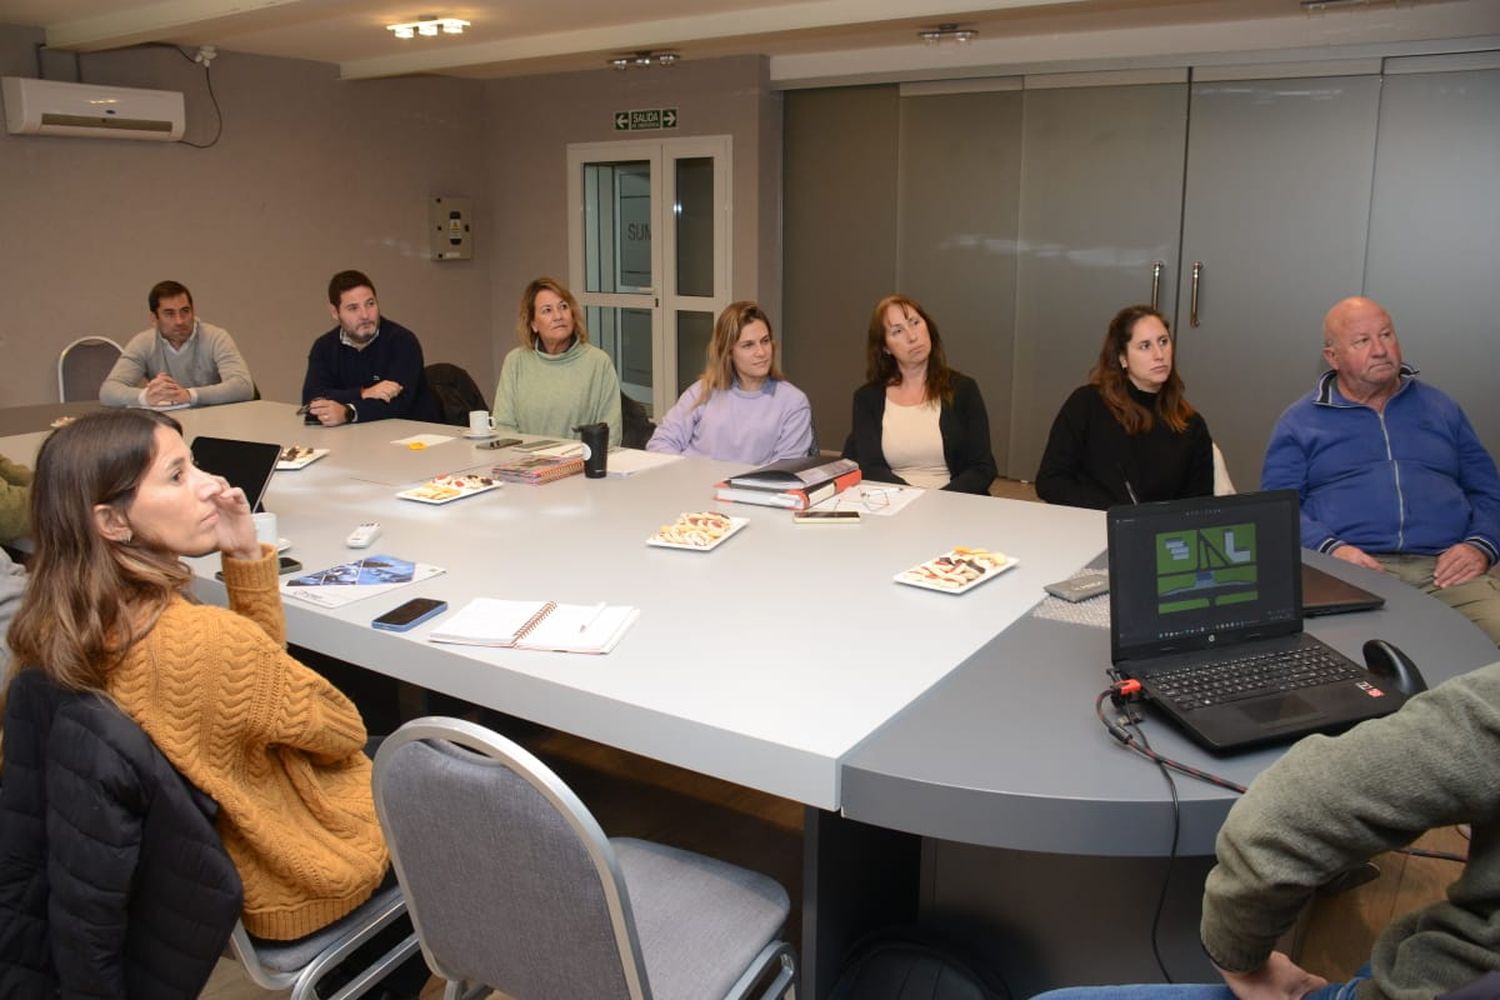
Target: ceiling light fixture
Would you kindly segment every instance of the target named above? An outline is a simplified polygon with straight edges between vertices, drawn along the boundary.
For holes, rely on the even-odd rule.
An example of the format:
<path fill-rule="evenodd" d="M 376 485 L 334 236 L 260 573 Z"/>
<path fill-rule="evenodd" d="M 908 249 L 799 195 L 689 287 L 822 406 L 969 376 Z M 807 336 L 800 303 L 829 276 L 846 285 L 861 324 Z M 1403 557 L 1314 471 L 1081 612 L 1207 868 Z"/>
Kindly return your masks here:
<path fill-rule="evenodd" d="M 932 28 L 923 29 L 917 33 L 919 38 L 929 45 L 935 45 L 946 41 L 950 41 L 960 44 L 968 43 L 978 36 L 978 31 L 971 28 L 961 27 L 955 23 L 945 23 Z"/>
<path fill-rule="evenodd" d="M 394 33 L 397 38 L 410 39 L 419 34 L 425 37 L 437 37 L 440 33 L 452 35 L 462 34 L 464 30 L 471 22 L 458 18 L 438 17 L 429 15 L 412 22 L 390 24 L 385 27 Z"/>
<path fill-rule="evenodd" d="M 607 65 L 621 71 L 633 68 L 648 68 L 654 66 L 671 66 L 681 58 L 679 53 L 669 50 L 652 51 L 648 50 L 640 50 L 632 53 L 617 55 L 607 60 Z"/>

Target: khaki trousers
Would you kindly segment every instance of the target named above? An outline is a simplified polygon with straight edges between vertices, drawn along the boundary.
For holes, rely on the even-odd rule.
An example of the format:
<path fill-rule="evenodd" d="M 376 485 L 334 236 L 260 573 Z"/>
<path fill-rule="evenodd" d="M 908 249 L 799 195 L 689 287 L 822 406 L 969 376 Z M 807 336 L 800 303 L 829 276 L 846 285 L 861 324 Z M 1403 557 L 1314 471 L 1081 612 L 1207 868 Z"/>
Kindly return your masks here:
<path fill-rule="evenodd" d="M 1432 583 L 1436 556 L 1409 554 L 1372 554 L 1388 573 L 1405 583 L 1421 590 L 1460 612 L 1488 635 L 1491 640 L 1500 646 L 1500 580 L 1490 573 L 1485 573 L 1473 580 L 1457 586 L 1440 589 Z"/>

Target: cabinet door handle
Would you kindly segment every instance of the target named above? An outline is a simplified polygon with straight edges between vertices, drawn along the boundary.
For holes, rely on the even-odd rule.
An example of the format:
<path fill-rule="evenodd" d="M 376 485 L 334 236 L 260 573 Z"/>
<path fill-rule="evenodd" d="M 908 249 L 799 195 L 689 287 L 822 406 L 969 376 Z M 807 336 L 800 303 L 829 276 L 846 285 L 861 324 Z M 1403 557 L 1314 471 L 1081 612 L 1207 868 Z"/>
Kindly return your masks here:
<path fill-rule="evenodd" d="M 1153 309 L 1159 309 L 1159 299 L 1161 280 L 1165 264 L 1162 260 L 1155 260 L 1152 266 L 1152 275 L 1150 304 Z"/>
<path fill-rule="evenodd" d="M 1190 327 L 1199 327 L 1199 304 L 1200 282 L 1203 265 L 1201 261 L 1194 261 L 1191 270 L 1190 321 Z"/>

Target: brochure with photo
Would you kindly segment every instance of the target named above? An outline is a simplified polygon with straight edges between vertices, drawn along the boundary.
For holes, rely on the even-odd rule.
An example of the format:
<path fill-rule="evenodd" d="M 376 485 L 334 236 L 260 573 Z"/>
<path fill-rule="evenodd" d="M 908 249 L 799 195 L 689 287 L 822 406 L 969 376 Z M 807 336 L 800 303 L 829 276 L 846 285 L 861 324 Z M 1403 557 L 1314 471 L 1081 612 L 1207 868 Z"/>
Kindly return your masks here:
<path fill-rule="evenodd" d="M 440 567 L 417 563 L 384 554 L 368 556 L 323 570 L 287 579 L 282 584 L 283 594 L 287 597 L 326 607 L 339 607 L 373 596 L 388 593 L 407 584 L 428 579 L 444 572 Z"/>

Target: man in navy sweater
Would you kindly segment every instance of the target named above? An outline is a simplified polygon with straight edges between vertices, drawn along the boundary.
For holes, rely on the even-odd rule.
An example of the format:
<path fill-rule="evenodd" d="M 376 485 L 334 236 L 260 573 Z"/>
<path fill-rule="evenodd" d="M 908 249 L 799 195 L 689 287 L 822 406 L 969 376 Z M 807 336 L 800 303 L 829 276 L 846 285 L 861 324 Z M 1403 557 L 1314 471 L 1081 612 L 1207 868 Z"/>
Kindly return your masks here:
<path fill-rule="evenodd" d="M 1487 572 L 1500 556 L 1500 474 L 1459 405 L 1444 393 L 1415 379 L 1418 370 L 1404 364 L 1391 316 L 1378 303 L 1360 296 L 1336 303 L 1324 320 L 1324 356 L 1330 367 L 1312 392 L 1285 410 L 1272 434 L 1263 469 L 1262 489 L 1296 488 L 1301 496 L 1302 545 L 1373 570 L 1387 572 L 1461 611 L 1500 645 L 1500 582 Z"/>
<path fill-rule="evenodd" d="M 393 418 L 441 422 L 441 412 L 426 382 L 422 349 L 414 333 L 380 314 L 373 282 L 359 271 L 341 271 L 331 279 L 328 292 L 331 314 L 338 325 L 317 339 L 311 348 L 301 399 L 309 415 L 326 426 Z"/>

